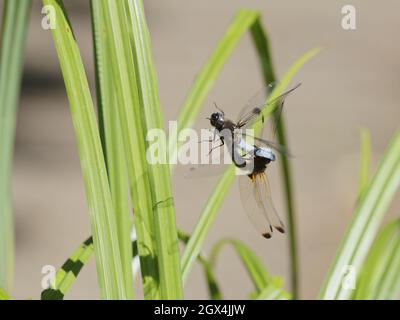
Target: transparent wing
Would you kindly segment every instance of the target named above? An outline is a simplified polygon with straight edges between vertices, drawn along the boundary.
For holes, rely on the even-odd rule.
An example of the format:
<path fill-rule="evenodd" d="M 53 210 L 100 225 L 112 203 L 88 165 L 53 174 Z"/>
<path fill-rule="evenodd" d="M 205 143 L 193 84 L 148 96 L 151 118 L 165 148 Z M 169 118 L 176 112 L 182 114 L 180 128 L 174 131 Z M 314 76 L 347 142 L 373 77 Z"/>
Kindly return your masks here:
<path fill-rule="evenodd" d="M 262 213 L 263 209 L 259 201 L 256 200 L 256 195 L 257 193 L 255 183 L 246 175 L 240 175 L 239 178 L 239 185 L 241 201 L 244 208 L 254 226 L 262 236 L 268 239 L 271 238 L 273 230 L 270 222 Z"/>
<path fill-rule="evenodd" d="M 245 175 L 239 176 L 239 183 L 241 199 L 243 205 L 250 219 L 258 231 L 266 238 L 271 238 L 274 228 L 283 234 L 285 231 L 284 224 L 280 219 L 273 205 L 271 197 L 267 178 L 265 174 L 259 174 L 252 179 Z"/>
<path fill-rule="evenodd" d="M 240 111 L 236 120 L 237 123 L 242 119 L 251 114 L 254 108 L 262 106 L 266 103 L 267 97 L 271 93 L 273 88 L 275 87 L 277 83 L 273 82 L 262 88 L 250 98 Z"/>
<path fill-rule="evenodd" d="M 273 204 L 268 177 L 267 177 L 266 173 L 256 175 L 256 181 L 257 187 L 261 196 L 261 199 L 263 203 L 264 210 L 264 214 L 268 216 L 271 222 L 273 227 L 280 232 L 283 233 L 285 232 L 285 228 L 283 223 L 278 214 Z"/>
<path fill-rule="evenodd" d="M 279 96 L 271 100 L 268 100 L 264 103 L 257 105 L 246 104 L 240 113 L 239 117 L 236 123 L 237 128 L 241 128 L 243 129 L 247 128 L 251 126 L 255 123 L 259 121 L 264 121 L 264 116 L 263 118 L 262 112 L 265 108 L 275 103 L 279 103 L 275 110 L 275 117 L 268 117 L 273 120 L 272 127 L 276 128 L 281 113 L 283 108 L 285 98 L 292 92 L 300 86 L 298 83 L 297 85 L 285 92 Z"/>
<path fill-rule="evenodd" d="M 249 138 L 253 139 L 256 145 L 261 146 L 265 146 L 269 148 L 273 149 L 286 156 L 291 156 L 291 155 L 289 151 L 286 147 L 279 144 L 275 142 L 264 139 L 258 138 L 245 133 L 242 133 L 241 135 L 246 138 L 246 137 Z"/>

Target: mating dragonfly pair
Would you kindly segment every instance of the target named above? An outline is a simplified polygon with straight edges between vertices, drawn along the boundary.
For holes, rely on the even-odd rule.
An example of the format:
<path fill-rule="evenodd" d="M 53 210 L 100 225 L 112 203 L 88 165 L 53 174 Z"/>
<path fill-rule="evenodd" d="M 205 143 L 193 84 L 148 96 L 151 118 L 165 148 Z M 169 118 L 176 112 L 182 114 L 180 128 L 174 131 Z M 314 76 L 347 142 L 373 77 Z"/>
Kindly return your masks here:
<path fill-rule="evenodd" d="M 233 162 L 237 169 L 242 171 L 239 175 L 239 185 L 242 204 L 250 219 L 262 235 L 266 238 L 271 238 L 274 229 L 282 233 L 285 233 L 285 227 L 276 210 L 273 204 L 268 179 L 266 173 L 267 165 L 271 162 L 276 160 L 275 150 L 286 157 L 288 153 L 285 147 L 273 142 L 281 112 L 284 104 L 285 98 L 301 85 L 299 84 L 292 88 L 272 100 L 268 100 L 262 104 L 254 106 L 254 98 L 242 109 L 236 122 L 227 118 L 224 111 L 216 106 L 217 112 L 212 113 L 211 117 L 207 118 L 214 129 L 214 138 L 208 142 L 214 141 L 217 136 L 220 141 L 220 145 L 211 149 L 210 153 L 215 149 L 225 145 Z M 278 105 L 275 109 L 275 116 L 269 117 L 270 129 L 272 137 L 268 140 L 258 137 L 254 137 L 244 133 L 243 130 L 251 127 L 261 120 L 263 128 L 267 126 L 264 122 L 264 118 L 263 113 L 264 109 L 274 104 Z M 255 143 L 249 144 L 245 138 L 249 138 Z M 192 167 L 191 172 L 196 171 L 200 167 Z M 266 88 L 271 88 L 271 85 Z"/>

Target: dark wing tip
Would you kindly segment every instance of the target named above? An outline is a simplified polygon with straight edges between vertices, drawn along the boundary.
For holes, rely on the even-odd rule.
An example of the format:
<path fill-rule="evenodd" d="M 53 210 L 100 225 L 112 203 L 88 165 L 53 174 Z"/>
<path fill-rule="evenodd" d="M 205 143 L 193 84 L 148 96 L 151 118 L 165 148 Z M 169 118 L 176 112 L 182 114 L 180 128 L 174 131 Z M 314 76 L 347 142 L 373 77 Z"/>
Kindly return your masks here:
<path fill-rule="evenodd" d="M 283 226 L 274 226 L 276 230 L 277 230 L 282 233 L 285 233 L 285 230 Z"/>
<path fill-rule="evenodd" d="M 272 237 L 272 234 L 268 232 L 266 233 L 264 233 L 263 236 L 264 238 L 269 239 Z"/>

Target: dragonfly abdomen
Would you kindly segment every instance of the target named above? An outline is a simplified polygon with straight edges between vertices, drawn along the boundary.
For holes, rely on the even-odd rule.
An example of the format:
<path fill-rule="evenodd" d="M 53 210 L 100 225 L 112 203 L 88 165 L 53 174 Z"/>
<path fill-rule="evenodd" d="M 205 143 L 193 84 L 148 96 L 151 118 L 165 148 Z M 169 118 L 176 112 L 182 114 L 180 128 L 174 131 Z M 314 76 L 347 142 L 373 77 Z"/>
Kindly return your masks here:
<path fill-rule="evenodd" d="M 267 167 L 267 165 L 272 161 L 269 159 L 264 157 L 256 156 L 254 158 L 254 165 L 253 172 L 247 176 L 249 176 L 252 180 L 258 174 L 264 173 Z"/>

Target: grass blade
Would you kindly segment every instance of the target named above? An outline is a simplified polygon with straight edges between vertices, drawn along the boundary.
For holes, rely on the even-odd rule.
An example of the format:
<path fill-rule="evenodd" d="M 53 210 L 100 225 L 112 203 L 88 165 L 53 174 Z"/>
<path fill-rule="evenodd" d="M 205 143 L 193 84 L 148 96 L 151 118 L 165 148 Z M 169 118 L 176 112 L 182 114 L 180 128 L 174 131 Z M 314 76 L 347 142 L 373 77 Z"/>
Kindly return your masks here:
<path fill-rule="evenodd" d="M 81 270 L 85 265 L 92 254 L 94 250 L 92 237 L 90 237 L 81 244 L 65 262 L 61 268 L 57 271 L 53 286 L 42 291 L 41 296 L 41 300 L 63 300 L 65 295 L 70 288 L 77 277 Z"/>
<path fill-rule="evenodd" d="M 4 291 L 1 287 L 0 290 L 0 301 L 3 300 L 10 300 L 10 296 L 8 295 L 6 291 Z"/>
<path fill-rule="evenodd" d="M 95 53 L 96 81 L 98 107 L 102 139 L 103 150 L 105 154 L 106 163 L 110 186 L 116 216 L 119 245 L 121 256 L 126 295 L 128 299 L 134 298 L 132 268 L 132 249 L 130 235 L 133 223 L 130 213 L 127 171 L 118 109 L 116 105 L 116 100 L 114 85 L 111 68 L 107 43 L 101 33 L 105 28 L 102 9 L 98 1 L 91 1 L 91 5 L 94 47 Z"/>
<path fill-rule="evenodd" d="M 220 179 L 209 199 L 205 207 L 186 247 L 182 259 L 182 277 L 184 282 L 186 280 L 191 268 L 199 253 L 209 230 L 215 219 L 219 209 L 235 178 L 235 168 L 231 165 Z"/>
<path fill-rule="evenodd" d="M 31 0 L 22 0 L 18 1 L 8 0 L 4 0 L 4 6 L 0 39 L 0 267 L 0 287 L 6 288 L 11 290 L 12 284 L 14 264 L 14 228 L 12 214 L 11 179 L 14 140 L 17 108 L 18 104 L 23 65 L 23 54 L 31 4 Z"/>
<path fill-rule="evenodd" d="M 151 191 L 147 164 L 145 139 L 146 133 L 142 117 L 143 111 L 141 107 L 135 70 L 133 65 L 134 60 L 129 33 L 131 29 L 128 24 L 127 15 L 123 1 L 92 0 L 99 3 L 103 16 L 105 28 L 100 35 L 107 44 L 108 49 L 109 63 L 112 67 L 112 73 L 119 114 L 131 192 L 131 196 L 134 210 L 134 220 L 138 241 L 138 249 L 141 267 L 144 295 L 146 299 L 154 299 L 160 297 L 158 266 L 153 216 L 153 195 Z"/>
<path fill-rule="evenodd" d="M 387 263 L 386 269 L 381 281 L 380 285 L 377 289 L 374 299 L 381 300 L 398 300 L 399 296 L 400 288 L 400 273 L 398 272 L 400 268 L 400 241 L 398 236 L 397 239 L 396 244 L 392 247 L 391 258 Z"/>
<path fill-rule="evenodd" d="M 263 289 L 257 297 L 256 295 L 256 300 L 289 300 L 291 299 L 291 295 L 281 289 L 282 285 L 281 282 L 282 279 L 278 277 L 279 278 L 275 278 L 271 279 L 271 285 L 268 286 Z"/>
<path fill-rule="evenodd" d="M 157 254 L 159 269 L 159 276 L 162 299 L 179 299 L 183 298 L 183 294 L 180 265 L 180 261 L 175 216 L 175 209 L 173 200 L 169 166 L 167 163 L 156 163 L 148 166 L 151 190 L 153 194 L 154 208 L 153 207 L 154 233 L 157 246 Z M 132 49 L 134 52 L 134 62 L 136 74 L 138 82 L 139 95 L 144 118 L 146 133 L 148 133 L 152 130 L 159 130 L 163 128 L 163 121 L 158 93 L 158 83 L 152 56 L 150 36 L 145 17 L 142 0 L 126 0 L 125 2 L 129 10 L 130 24 L 128 25 L 133 37 Z"/>
<path fill-rule="evenodd" d="M 359 186 L 359 197 L 361 197 L 368 185 L 369 181 L 370 156 L 371 154 L 371 140 L 369 132 L 367 129 L 362 129 L 360 134 L 361 136 L 361 153 L 360 151 L 361 157 L 360 163 Z"/>
<path fill-rule="evenodd" d="M 398 272 L 400 268 L 400 220 L 398 219 L 386 225 L 378 235 L 372 246 L 363 266 L 358 279 L 356 291 L 353 297 L 355 299 L 382 299 L 386 300 L 391 299 L 396 299 L 400 291 L 400 273 Z"/>
<path fill-rule="evenodd" d="M 207 282 L 208 288 L 209 296 L 211 300 L 223 300 L 223 298 L 218 284 L 212 267 L 205 258 L 202 257 L 202 255 L 199 255 L 198 258 L 199 261 L 203 267 L 203 271 Z"/>
<path fill-rule="evenodd" d="M 70 105 L 71 114 L 76 136 L 89 210 L 96 258 L 96 264 L 101 295 L 102 299 L 125 299 L 123 272 L 118 244 L 117 229 L 110 190 L 108 182 L 102 149 L 95 114 L 87 80 L 77 44 L 67 18 L 62 1 L 56 0 L 43 0 L 43 4 L 51 6 L 55 9 L 56 27 L 52 32 L 63 76 Z"/>
<path fill-rule="evenodd" d="M 365 191 L 364 195 L 357 205 L 352 222 L 348 229 L 335 258 L 320 294 L 321 299 L 348 299 L 352 292 L 342 287 L 343 269 L 348 266 L 352 266 L 357 270 L 361 267 L 372 243 L 375 237 L 379 226 L 386 211 L 400 184 L 400 132 L 397 132 L 390 143 L 371 182 Z"/>
<path fill-rule="evenodd" d="M 228 244 L 233 247 L 241 260 L 256 289 L 256 293 L 260 299 L 263 298 L 271 297 L 272 293 L 277 293 L 275 297 L 284 297 L 289 298 L 289 294 L 284 292 L 280 278 L 272 277 L 267 271 L 256 255 L 248 247 L 238 240 L 230 239 L 222 239 L 214 246 L 210 255 L 210 262 L 212 266 L 215 266 L 216 259 L 222 247 Z"/>
<path fill-rule="evenodd" d="M 215 276 L 212 265 L 209 262 L 201 253 L 198 256 L 198 262 L 202 265 L 204 274 L 207 282 L 210 299 L 215 300 L 222 300 L 222 295 Z M 189 243 L 190 235 L 180 230 L 178 232 L 178 236 L 181 241 L 187 245 L 188 241 Z"/>
<path fill-rule="evenodd" d="M 252 280 L 255 287 L 258 292 L 261 292 L 268 284 L 271 277 L 257 257 L 249 248 L 238 240 L 230 239 L 223 239 L 218 242 L 213 248 L 210 255 L 210 261 L 213 266 L 215 266 L 217 257 L 220 251 L 225 245 L 230 244 L 235 250 L 239 256 L 249 275 Z"/>
<path fill-rule="evenodd" d="M 54 286 L 42 291 L 41 296 L 41 300 L 62 300 L 73 284 L 76 280 L 79 274 L 88 261 L 94 250 L 92 237 L 90 237 L 80 245 L 64 263 L 62 267 L 57 271 L 55 279 Z M 222 298 L 213 270 L 206 258 L 201 253 L 198 257 L 198 262 L 202 265 L 207 281 L 211 300 L 221 300 Z M 182 231 L 178 231 L 178 239 L 186 245 L 190 237 L 188 234 Z M 133 260 L 136 256 L 138 251 L 137 246 L 137 240 L 131 242 L 131 251 Z"/>
<path fill-rule="evenodd" d="M 206 236 L 211 226 L 215 219 L 219 209 L 235 178 L 235 169 L 232 164 L 226 171 L 218 182 L 207 203 L 193 232 L 182 258 L 182 268 L 183 280 L 185 281 L 192 265 L 198 254 L 202 246 Z M 306 62 L 319 52 L 319 49 L 312 49 L 300 57 L 291 67 L 271 94 L 271 100 L 279 96 L 288 85 L 295 74 L 301 67 Z M 274 110 L 277 104 L 271 104 L 269 108 L 264 109 L 263 113 L 266 119 Z M 261 126 L 258 126 L 255 131 L 261 130 Z"/>
<path fill-rule="evenodd" d="M 295 210 L 292 186 L 292 181 L 288 157 L 282 156 L 280 158 L 282 174 L 284 185 L 285 201 L 288 223 L 289 246 L 290 258 L 291 280 L 291 285 L 293 293 L 293 298 L 297 300 L 298 294 L 298 277 L 299 271 L 298 269 L 297 242 L 295 219 Z M 252 38 L 257 51 L 264 81 L 266 86 L 269 84 L 277 81 L 273 67 L 272 59 L 269 47 L 269 43 L 267 35 L 261 23 L 260 19 L 257 19 L 251 28 Z M 274 112 L 273 116 L 280 117 L 279 120 L 277 130 L 278 141 L 280 145 L 288 147 L 284 126 L 284 119 L 283 115 L 278 115 Z"/>

